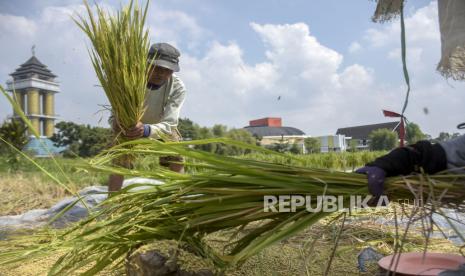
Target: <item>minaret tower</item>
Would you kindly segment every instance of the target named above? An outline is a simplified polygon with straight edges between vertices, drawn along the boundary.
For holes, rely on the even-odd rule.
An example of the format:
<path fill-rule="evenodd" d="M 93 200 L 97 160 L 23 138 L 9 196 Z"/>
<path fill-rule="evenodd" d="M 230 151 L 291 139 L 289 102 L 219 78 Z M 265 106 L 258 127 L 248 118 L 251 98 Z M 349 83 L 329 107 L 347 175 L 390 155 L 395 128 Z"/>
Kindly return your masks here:
<path fill-rule="evenodd" d="M 30 58 L 12 73 L 9 75 L 14 79 L 7 81 L 7 91 L 11 92 L 25 114 L 41 137 L 45 137 L 50 138 L 54 133 L 54 121 L 56 120 L 55 107 L 55 101 L 54 97 L 56 93 L 60 92 L 59 84 L 55 81 L 56 76 L 43 64 L 35 57 L 35 45 L 32 48 L 32 57 Z M 18 114 L 14 114 L 13 118 L 18 117 Z M 28 135 L 34 135 L 30 131 Z"/>

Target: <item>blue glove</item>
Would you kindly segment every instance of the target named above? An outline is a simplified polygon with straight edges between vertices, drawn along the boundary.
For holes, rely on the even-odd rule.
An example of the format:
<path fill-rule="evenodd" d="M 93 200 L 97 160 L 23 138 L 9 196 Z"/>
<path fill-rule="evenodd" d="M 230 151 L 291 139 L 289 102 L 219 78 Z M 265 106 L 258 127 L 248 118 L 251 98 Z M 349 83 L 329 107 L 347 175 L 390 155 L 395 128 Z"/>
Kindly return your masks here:
<path fill-rule="evenodd" d="M 149 137 L 151 133 L 151 129 L 149 124 L 144 124 L 144 128 L 143 137 Z"/>
<path fill-rule="evenodd" d="M 368 187 L 369 191 L 372 195 L 376 197 L 380 197 L 383 193 L 384 189 L 384 183 L 386 176 L 386 172 L 382 169 L 378 167 L 374 166 L 367 166 L 360 168 L 355 171 L 356 173 L 365 174 L 367 175 L 368 183 Z"/>

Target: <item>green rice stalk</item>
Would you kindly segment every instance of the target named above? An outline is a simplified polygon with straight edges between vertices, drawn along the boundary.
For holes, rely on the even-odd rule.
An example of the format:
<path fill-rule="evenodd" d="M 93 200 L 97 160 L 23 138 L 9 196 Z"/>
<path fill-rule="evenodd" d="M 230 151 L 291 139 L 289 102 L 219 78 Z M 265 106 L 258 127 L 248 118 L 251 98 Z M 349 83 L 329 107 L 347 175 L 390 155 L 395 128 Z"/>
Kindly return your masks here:
<path fill-rule="evenodd" d="M 48 243 L 37 244 L 38 238 L 43 239 L 43 232 L 37 237 L 24 237 L 12 241 L 10 250 L 0 252 L 0 265 L 28 258 L 38 257 L 59 250 L 67 252 L 52 269 L 52 275 L 60 275 L 79 268 L 82 264 L 96 262 L 90 271 L 95 273 L 111 265 L 122 265 L 118 260 L 140 245 L 161 239 L 180 240 L 191 244 L 200 255 L 211 258 L 219 267 L 241 263 L 269 246 L 289 237 L 333 214 L 320 211 L 311 213 L 300 207 L 294 212 L 285 213 L 265 212 L 263 206 L 263 195 L 342 195 L 346 200 L 352 195 L 364 195 L 368 193 L 366 175 L 270 163 L 218 155 L 189 148 L 187 143 L 163 142 L 152 140 L 138 140 L 122 144 L 102 153 L 84 167 L 100 171 L 155 178 L 165 180 L 165 185 L 136 185 L 128 187 L 104 202 L 101 209 L 71 228 L 54 232 Z M 434 202 L 442 207 L 463 208 L 465 175 L 449 174 L 445 173 L 426 177 L 419 175 L 387 178 L 386 192 L 392 202 L 398 199 L 415 199 L 421 191 L 424 199 L 433 198 L 429 194 L 442 195 L 442 202 Z M 112 160 L 129 152 L 142 156 L 149 155 L 179 154 L 199 161 L 206 171 L 196 174 L 178 174 L 162 168 L 155 171 L 132 170 L 112 166 Z M 209 233 L 230 229 L 247 229 L 231 241 L 224 254 L 215 253 L 201 241 Z M 223 143 L 230 145 L 240 146 L 259 151 L 265 151 L 259 147 L 225 139 L 212 139 L 206 142 Z M 423 188 L 425 181 L 429 181 L 430 189 Z M 147 186 L 142 190 L 133 190 L 140 186 Z M 20 242 L 31 246 L 18 246 Z M 197 145 L 203 141 L 194 141 Z"/>
<path fill-rule="evenodd" d="M 149 48 L 149 33 L 144 27 L 149 1 L 145 4 L 145 8 L 141 9 L 138 4 L 131 0 L 127 7 L 120 9 L 113 17 L 96 4 L 96 16 L 86 0 L 84 0 L 88 18 L 87 19 L 80 15 L 73 19 L 89 38 L 92 48 L 89 52 L 95 72 L 111 105 L 114 118 L 122 131 L 132 128 L 142 117 L 145 110 L 144 105 L 149 66 L 147 60 Z"/>
<path fill-rule="evenodd" d="M 112 108 L 113 124 L 120 128 L 120 133 L 115 133 L 115 144 L 125 140 L 120 134 L 133 127 L 140 121 L 145 111 L 144 102 L 150 66 L 147 61 L 149 49 L 149 32 L 144 27 L 149 4 L 149 0 L 142 10 L 137 3 L 131 0 L 129 4 L 117 11 L 115 15 L 106 12 L 96 4 L 96 16 L 86 0 L 84 1 L 87 12 L 87 19 L 80 15 L 73 19 L 90 40 L 92 47 L 89 53 L 96 74 Z M 134 160 L 133 155 L 129 154 L 113 161 L 125 167 L 130 167 Z"/>

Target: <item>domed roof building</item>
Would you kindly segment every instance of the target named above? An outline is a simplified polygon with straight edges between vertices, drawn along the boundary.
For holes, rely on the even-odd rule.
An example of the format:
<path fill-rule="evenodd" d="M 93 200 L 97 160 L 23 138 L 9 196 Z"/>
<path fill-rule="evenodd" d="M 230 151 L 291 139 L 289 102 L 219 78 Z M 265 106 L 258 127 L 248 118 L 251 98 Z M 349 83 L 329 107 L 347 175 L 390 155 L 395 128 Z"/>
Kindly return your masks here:
<path fill-rule="evenodd" d="M 307 137 L 303 131 L 294 127 L 282 126 L 282 119 L 273 117 L 268 117 L 260 119 L 249 121 L 249 126 L 243 128 L 249 132 L 259 140 L 262 146 L 267 146 L 275 144 L 284 143 L 292 145 L 292 144 L 296 144 L 303 149 L 304 145 L 303 139 Z"/>

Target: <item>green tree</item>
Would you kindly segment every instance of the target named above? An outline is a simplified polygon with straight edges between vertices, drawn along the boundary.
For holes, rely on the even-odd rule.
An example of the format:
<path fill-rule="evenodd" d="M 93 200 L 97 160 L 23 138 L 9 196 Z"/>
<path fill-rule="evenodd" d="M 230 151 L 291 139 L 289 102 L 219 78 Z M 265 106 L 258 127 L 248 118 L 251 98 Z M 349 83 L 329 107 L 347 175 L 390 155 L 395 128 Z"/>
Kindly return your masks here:
<path fill-rule="evenodd" d="M 178 129 L 183 139 L 188 140 L 193 140 L 198 139 L 199 133 L 199 127 L 191 120 L 187 118 L 181 119 L 183 118 L 180 118 L 178 124 Z"/>
<path fill-rule="evenodd" d="M 307 153 L 319 153 L 321 150 L 321 143 L 320 139 L 312 137 L 309 137 L 304 139 L 304 143 Z"/>
<path fill-rule="evenodd" d="M 227 126 L 219 124 L 215 124 L 212 128 L 212 132 L 215 137 L 224 137 L 226 136 L 228 131 Z"/>
<path fill-rule="evenodd" d="M 256 139 L 251 133 L 244 129 L 232 129 L 227 132 L 226 137 L 230 139 L 238 141 L 249 144 L 256 145 L 257 142 Z M 245 154 L 250 153 L 250 150 L 238 147 L 228 145 L 226 148 L 226 154 L 229 155 L 241 155 Z"/>
<path fill-rule="evenodd" d="M 26 135 L 27 128 L 22 122 L 16 119 L 11 119 L 5 121 L 0 127 L 0 137 L 8 143 L 6 143 L 0 140 L 0 154 L 4 157 L 9 169 L 15 171 L 17 171 L 21 166 L 21 156 L 18 152 L 11 148 L 12 146 L 21 151 L 26 144 L 27 144 L 28 140 L 27 133 Z"/>
<path fill-rule="evenodd" d="M 441 142 L 446 141 L 451 139 L 456 138 L 460 136 L 460 133 L 455 133 L 451 134 L 447 132 L 440 132 L 438 137 L 437 137 L 433 139 L 432 138 L 432 142 Z"/>
<path fill-rule="evenodd" d="M 96 155 L 104 149 L 109 146 L 112 138 L 112 132 L 109 128 L 96 127 L 92 127 L 89 125 L 83 127 L 81 133 L 79 149 L 79 156 L 84 157 L 90 157 Z"/>
<path fill-rule="evenodd" d="M 370 133 L 369 137 L 370 141 L 370 149 L 373 150 L 379 151 L 380 150 L 390 150 L 397 146 L 398 144 L 398 137 L 397 132 L 394 132 L 388 129 L 379 129 Z"/>
<path fill-rule="evenodd" d="M 301 147 L 296 143 L 294 143 L 290 146 L 289 151 L 290 153 L 297 154 L 301 154 L 302 152 Z"/>
<path fill-rule="evenodd" d="M 69 157 L 73 157 L 77 155 L 81 157 L 89 157 L 94 156 L 104 149 L 110 144 L 112 137 L 112 132 L 110 128 L 92 127 L 89 125 L 79 125 L 72 122 L 60 122 L 56 124 L 57 132 L 51 139 L 55 144 L 57 146 L 65 146 L 69 148 L 64 152 L 64 156 Z"/>
<path fill-rule="evenodd" d="M 283 141 L 279 142 L 281 143 L 275 143 L 271 145 L 266 146 L 267 150 L 268 149 L 282 153 L 288 152 L 289 150 L 289 144 Z"/>
<path fill-rule="evenodd" d="M 200 139 L 205 139 L 214 138 L 214 136 L 210 128 L 206 127 L 200 127 L 198 131 L 198 137 L 195 138 Z M 216 152 L 217 146 L 217 144 L 214 144 L 210 143 L 208 144 L 195 146 L 195 148 L 209 152 Z"/>
<path fill-rule="evenodd" d="M 0 137 L 11 145 L 20 150 L 25 146 L 28 141 L 28 138 L 26 133 L 27 127 L 19 120 L 15 119 L 11 119 L 5 121 L 0 127 Z M 0 143 L 2 146 L 0 150 L 1 153 L 11 152 L 10 146 L 1 141 Z"/>
<path fill-rule="evenodd" d="M 58 122 L 55 126 L 55 127 L 58 131 L 50 138 L 54 142 L 55 146 L 59 147 L 68 146 L 74 143 L 79 143 L 81 138 L 83 129 L 84 127 L 73 122 L 69 122 L 61 121 L 63 122 Z"/>
<path fill-rule="evenodd" d="M 421 140 L 427 139 L 426 138 L 427 136 L 423 133 L 418 125 L 412 122 L 408 124 L 406 128 L 406 140 L 408 144 L 413 144 Z"/>

